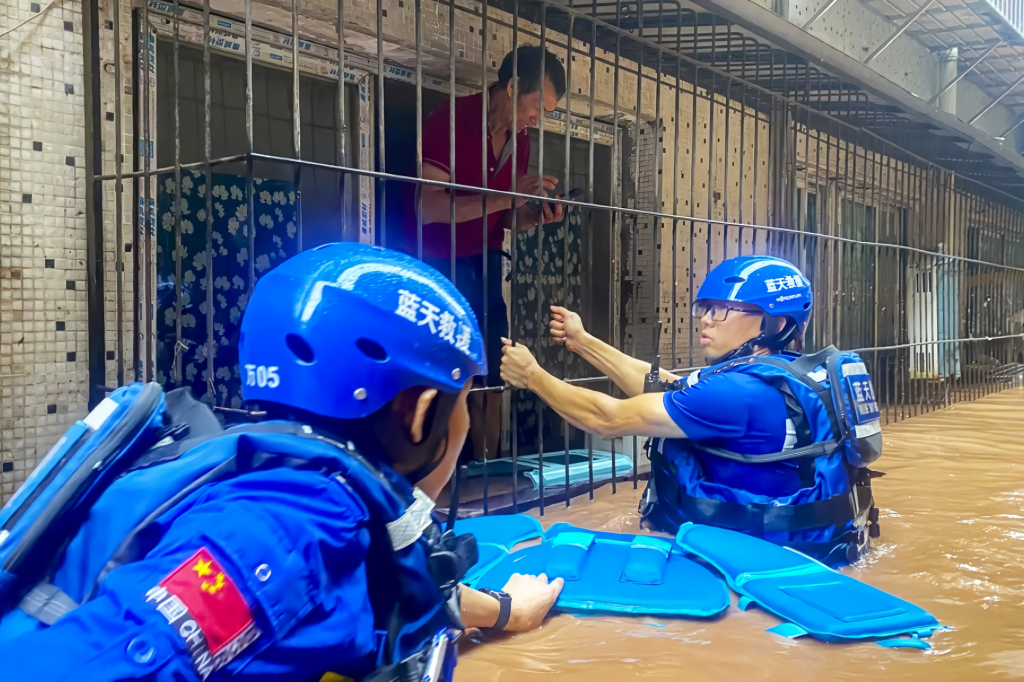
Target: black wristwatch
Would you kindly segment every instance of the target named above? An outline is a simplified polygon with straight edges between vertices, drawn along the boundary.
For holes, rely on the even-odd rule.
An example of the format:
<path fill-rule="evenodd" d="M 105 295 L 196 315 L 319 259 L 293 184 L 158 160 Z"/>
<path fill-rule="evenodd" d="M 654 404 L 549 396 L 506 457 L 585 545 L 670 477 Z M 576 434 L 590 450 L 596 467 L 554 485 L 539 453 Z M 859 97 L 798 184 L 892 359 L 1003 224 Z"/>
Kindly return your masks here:
<path fill-rule="evenodd" d="M 511 613 L 511 607 L 512 601 L 510 595 L 504 592 L 499 592 L 487 589 L 480 589 L 479 592 L 491 596 L 499 601 L 499 616 L 494 626 L 487 628 L 480 628 L 481 632 L 490 635 L 501 633 L 508 623 Z"/>

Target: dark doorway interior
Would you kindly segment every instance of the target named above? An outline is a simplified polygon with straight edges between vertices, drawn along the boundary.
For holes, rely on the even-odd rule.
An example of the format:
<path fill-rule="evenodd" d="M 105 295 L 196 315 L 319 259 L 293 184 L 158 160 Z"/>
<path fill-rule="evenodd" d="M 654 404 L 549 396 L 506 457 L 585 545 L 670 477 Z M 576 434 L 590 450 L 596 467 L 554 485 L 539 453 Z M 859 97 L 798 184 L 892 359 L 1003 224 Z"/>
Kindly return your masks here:
<path fill-rule="evenodd" d="M 385 79 L 385 170 L 390 173 L 416 178 L 416 89 L 414 85 L 393 80 Z M 382 221 L 381 211 L 376 211 L 378 244 L 383 236 L 388 247 L 395 247 L 414 253 L 414 244 L 405 244 L 401 237 L 402 228 L 398 222 L 415 214 L 409 208 L 415 201 L 415 184 L 398 181 L 390 181 L 386 183 L 377 183 L 377 202 L 385 207 Z M 422 111 L 423 121 L 438 106 L 448 106 L 449 95 L 422 87 Z M 378 144 L 378 169 L 380 167 Z M 382 192 L 385 199 L 381 203 Z"/>
<path fill-rule="evenodd" d="M 346 181 L 350 213 L 343 229 L 339 218 L 343 210 L 341 187 L 342 174 L 334 171 L 304 169 L 298 182 L 301 192 L 303 249 L 334 241 L 354 241 L 358 239 L 358 216 L 357 177 L 349 176 Z M 291 72 L 253 64 L 253 140 L 255 153 L 294 158 L 292 77 Z M 211 54 L 211 124 L 213 158 L 242 154 L 246 152 L 245 85 L 245 62 L 219 54 Z M 337 83 L 300 75 L 300 131 L 303 159 L 326 164 L 338 164 L 337 140 L 340 118 L 338 110 Z M 203 62 L 202 51 L 182 45 L 179 49 L 179 69 L 180 163 L 202 162 L 205 140 Z M 170 43 L 159 40 L 157 54 L 157 121 L 156 152 L 158 167 L 174 166 L 175 161 L 174 78 L 173 50 Z M 346 83 L 345 115 L 347 126 L 345 165 L 355 167 L 358 148 L 358 87 Z M 254 178 L 296 183 L 294 166 L 257 161 L 254 165 Z M 214 172 L 245 176 L 245 163 L 216 166 Z"/>

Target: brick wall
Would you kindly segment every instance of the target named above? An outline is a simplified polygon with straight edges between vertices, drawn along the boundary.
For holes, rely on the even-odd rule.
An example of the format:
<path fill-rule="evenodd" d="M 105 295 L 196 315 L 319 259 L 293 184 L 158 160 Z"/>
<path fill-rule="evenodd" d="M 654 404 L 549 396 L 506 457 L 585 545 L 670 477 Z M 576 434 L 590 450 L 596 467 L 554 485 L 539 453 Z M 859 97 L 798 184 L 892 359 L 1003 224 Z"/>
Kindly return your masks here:
<path fill-rule="evenodd" d="M 84 85 L 81 3 L 68 0 L 50 5 L 22 0 L 0 0 L 0 33 L 11 32 L 0 41 L 0 463 L 0 502 L 7 499 L 64 431 L 87 410 L 87 344 Z"/>

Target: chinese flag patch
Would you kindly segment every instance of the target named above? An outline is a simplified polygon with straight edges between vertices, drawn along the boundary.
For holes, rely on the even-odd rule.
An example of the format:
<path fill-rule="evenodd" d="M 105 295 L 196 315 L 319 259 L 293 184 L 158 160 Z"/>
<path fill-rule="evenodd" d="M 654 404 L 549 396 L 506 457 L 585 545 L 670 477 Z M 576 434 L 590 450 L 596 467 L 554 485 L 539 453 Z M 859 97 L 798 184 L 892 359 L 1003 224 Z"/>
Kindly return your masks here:
<path fill-rule="evenodd" d="M 211 553 L 204 547 L 178 567 L 147 593 L 147 602 L 152 603 L 184 640 L 197 671 L 202 679 L 231 661 L 260 634 L 254 623 L 252 614 L 241 592 Z"/>

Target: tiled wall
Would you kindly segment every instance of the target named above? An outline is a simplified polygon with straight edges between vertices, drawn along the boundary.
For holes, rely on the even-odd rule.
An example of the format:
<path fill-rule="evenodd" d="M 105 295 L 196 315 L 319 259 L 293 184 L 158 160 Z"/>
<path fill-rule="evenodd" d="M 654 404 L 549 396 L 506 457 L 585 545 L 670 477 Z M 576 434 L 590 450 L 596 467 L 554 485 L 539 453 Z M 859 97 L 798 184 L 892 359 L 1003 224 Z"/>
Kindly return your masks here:
<path fill-rule="evenodd" d="M 694 103 L 692 90 L 681 93 L 679 109 L 665 118 L 661 138 L 661 207 L 665 213 L 762 225 L 773 224 L 769 212 L 769 139 L 767 118 L 735 99 L 726 100 L 718 95 L 713 106 L 700 89 Z M 759 250 L 763 254 L 766 236 L 764 232 L 699 222 L 663 220 L 661 226 L 661 250 L 660 314 L 663 324 L 660 346 L 663 367 L 701 366 L 703 361 L 699 344 L 690 342 L 700 325 L 690 315 L 690 302 L 708 272 L 725 259 Z M 676 354 L 672 357 L 672 273 L 673 253 L 676 258 Z M 674 92 L 663 91 L 662 102 L 673 101 Z M 673 231 L 676 238 L 673 252 Z"/>
<path fill-rule="evenodd" d="M 71 0 L 51 4 L 21 0 L 0 0 L 0 34 L 15 29 L 0 41 L 0 463 L 0 502 L 6 500 L 67 427 L 87 412 L 87 344 L 84 87 L 81 3 Z"/>
<path fill-rule="evenodd" d="M 103 219 L 103 234 L 105 385 L 112 388 L 118 386 L 117 340 L 118 336 L 116 271 L 117 257 L 121 257 L 123 272 L 121 297 L 124 303 L 121 313 L 124 356 L 123 363 L 124 383 L 135 381 L 135 359 L 133 355 L 133 255 L 127 247 L 132 243 L 133 190 L 131 181 L 122 182 L 120 244 L 117 238 L 115 182 L 106 180 L 102 183 Z M 95 0 L 98 4 L 98 42 L 100 69 L 99 89 L 101 120 L 96 124 L 102 127 L 102 167 L 104 175 L 115 174 L 116 164 L 115 152 L 122 154 L 122 172 L 132 172 L 133 132 L 132 36 L 131 1 L 123 0 L 118 1 L 122 84 L 119 111 L 115 100 L 114 33 L 113 0 Z M 116 140 L 116 119 L 119 115 L 121 120 L 121 144 Z"/>

